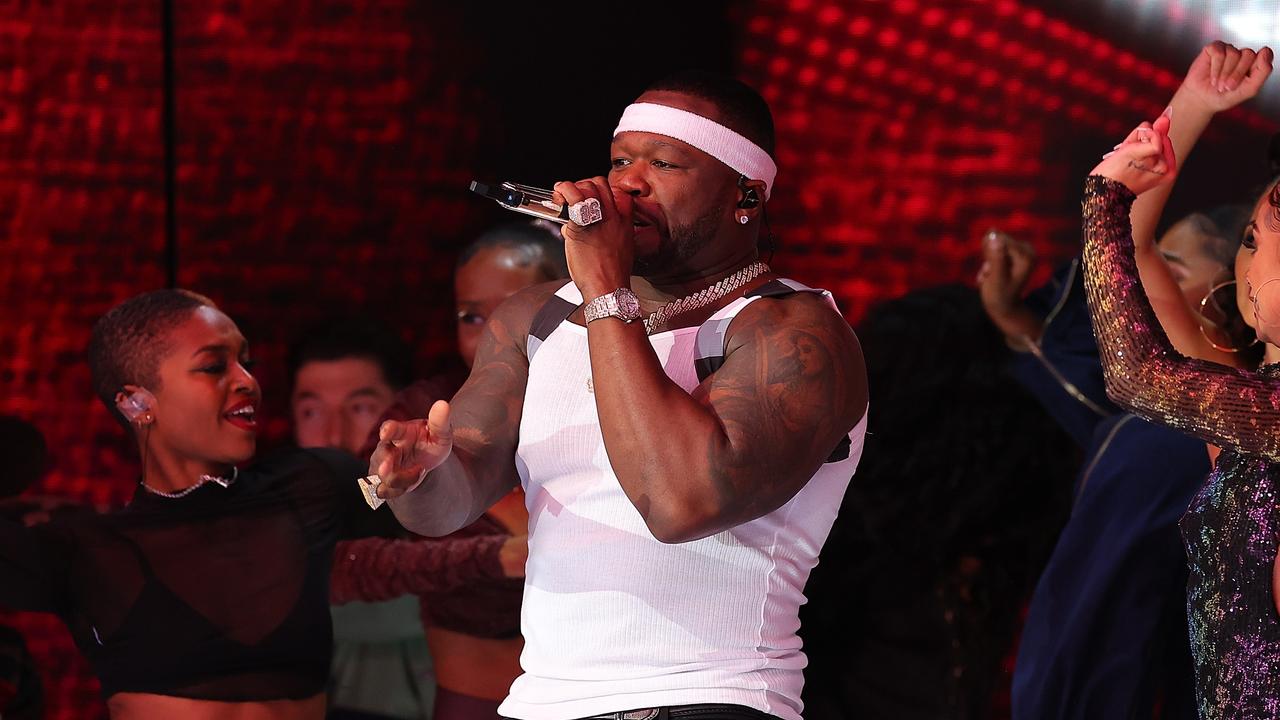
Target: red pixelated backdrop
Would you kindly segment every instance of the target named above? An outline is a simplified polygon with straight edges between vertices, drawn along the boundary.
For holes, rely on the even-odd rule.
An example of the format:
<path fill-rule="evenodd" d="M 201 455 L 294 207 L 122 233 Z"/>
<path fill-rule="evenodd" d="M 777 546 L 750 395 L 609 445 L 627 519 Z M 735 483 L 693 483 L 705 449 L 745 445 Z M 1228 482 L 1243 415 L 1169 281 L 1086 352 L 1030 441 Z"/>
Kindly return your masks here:
<path fill-rule="evenodd" d="M 1185 66 L 1163 67 L 1053 17 L 1029 3 L 1005 0 L 935 3 L 911 0 L 848 3 L 792 0 L 761 4 L 741 17 L 740 75 L 759 86 L 776 115 L 783 180 L 770 213 L 787 250 L 777 264 L 805 280 L 835 290 L 853 321 L 873 302 L 923 285 L 972 280 L 977 237 L 994 225 L 1033 242 L 1046 258 L 1060 258 L 1076 252 L 1080 182 L 1099 156 L 1141 120 L 1157 117 L 1180 82 Z M 1188 212 L 1191 198 L 1201 204 L 1247 201 L 1249 187 L 1263 179 L 1265 142 L 1276 124 L 1251 110 L 1240 110 L 1218 121 L 1189 165 L 1169 213 Z"/>
<path fill-rule="evenodd" d="M 360 310 L 382 316 L 413 344 L 422 371 L 452 349 L 450 274 L 454 250 L 487 223 L 510 219 L 464 192 L 472 177 L 543 183 L 604 172 L 609 131 L 624 104 L 663 72 L 692 65 L 732 71 L 764 92 L 777 119 L 781 173 L 768 218 L 781 243 L 774 265 L 799 280 L 833 289 L 854 322 L 874 300 L 941 282 L 968 282 L 976 269 L 976 238 L 991 225 L 1027 238 L 1048 258 L 1069 257 L 1077 243 L 1079 186 L 1089 167 L 1129 127 L 1160 112 L 1190 58 L 1149 59 L 1017 0 L 705 3 L 550 14 L 529 8 L 497 10 L 426 0 L 317 0 L 271 4 L 220 1 L 174 4 L 173 51 L 178 281 L 212 297 L 240 322 L 260 362 L 272 443 L 286 435 L 284 349 L 299 328 L 330 313 Z M 165 284 L 163 23 L 158 3 L 58 1 L 0 6 L 0 411 L 30 419 L 49 437 L 55 463 L 41 491 L 99 504 L 122 504 L 131 492 L 137 467 L 123 436 L 90 393 L 83 351 L 92 319 L 123 298 Z M 1186 169 L 1172 208 L 1244 199 L 1264 169 L 1260 154 L 1275 123 L 1242 109 L 1216 125 Z M 43 663 L 50 718 L 101 717 L 95 685 L 55 620 L 18 617 Z"/>

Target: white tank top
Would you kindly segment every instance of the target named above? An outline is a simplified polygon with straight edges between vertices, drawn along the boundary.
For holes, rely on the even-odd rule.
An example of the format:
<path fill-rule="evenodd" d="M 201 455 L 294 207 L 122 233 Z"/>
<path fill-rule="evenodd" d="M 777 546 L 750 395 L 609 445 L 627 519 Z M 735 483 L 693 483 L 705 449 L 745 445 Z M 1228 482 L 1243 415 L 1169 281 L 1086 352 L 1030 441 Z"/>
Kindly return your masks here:
<path fill-rule="evenodd" d="M 702 540 L 665 545 L 654 538 L 620 486 L 607 458 L 593 394 L 586 329 L 564 320 L 583 299 L 571 282 L 534 322 L 529 339 L 530 367 L 516 459 L 530 516 L 529 550 L 521 623 L 526 644 L 520 660 L 523 671 L 500 708 L 501 715 L 528 720 L 562 720 L 631 709 L 698 703 L 742 704 L 788 720 L 801 720 L 802 670 L 807 663 L 797 632 L 804 585 L 831 527 L 862 450 L 866 415 L 814 476 L 789 502 L 767 515 Z M 723 361 L 724 335 L 732 318 L 752 300 L 809 289 L 790 281 L 774 281 L 723 308 L 702 326 L 655 334 L 649 339 L 669 378 L 689 392 Z M 659 454 L 672 428 L 657 424 L 646 441 Z"/>

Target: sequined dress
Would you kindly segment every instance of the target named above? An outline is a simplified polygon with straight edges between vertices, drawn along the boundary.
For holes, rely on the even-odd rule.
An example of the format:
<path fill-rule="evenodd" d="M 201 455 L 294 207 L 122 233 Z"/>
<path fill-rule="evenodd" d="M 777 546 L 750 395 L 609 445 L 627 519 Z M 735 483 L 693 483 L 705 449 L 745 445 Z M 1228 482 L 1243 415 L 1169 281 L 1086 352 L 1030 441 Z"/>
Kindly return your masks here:
<path fill-rule="evenodd" d="M 1134 256 L 1129 215 L 1135 196 L 1123 184 L 1094 175 L 1086 180 L 1084 200 L 1085 284 L 1111 399 L 1146 419 L 1169 426 L 1224 448 L 1217 465 L 1180 522 L 1189 561 L 1188 611 L 1200 717 L 1209 720 L 1280 718 L 1280 621 L 1271 595 L 1272 569 L 1277 555 L 1280 517 L 1276 493 L 1280 469 L 1280 364 L 1254 373 L 1181 356 L 1175 351 L 1164 334 L 1142 288 Z"/>

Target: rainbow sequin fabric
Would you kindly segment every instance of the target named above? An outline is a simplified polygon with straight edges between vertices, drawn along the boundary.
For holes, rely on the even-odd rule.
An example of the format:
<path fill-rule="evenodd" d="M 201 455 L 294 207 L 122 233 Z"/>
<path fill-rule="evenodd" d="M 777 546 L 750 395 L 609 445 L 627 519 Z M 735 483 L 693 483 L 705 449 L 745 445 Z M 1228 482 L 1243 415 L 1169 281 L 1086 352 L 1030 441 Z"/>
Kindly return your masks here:
<path fill-rule="evenodd" d="M 1249 372 L 1181 356 L 1171 347 L 1142 289 L 1135 260 L 1129 217 L 1134 195 L 1120 183 L 1096 176 L 1087 178 L 1084 197 L 1085 285 L 1110 397 L 1136 414 L 1187 433 L 1223 448 L 1218 464 L 1180 522 L 1189 559 L 1188 610 L 1201 719 L 1216 720 L 1280 718 L 1280 624 L 1272 594 L 1272 570 L 1280 543 L 1280 513 L 1276 492 L 1280 469 L 1280 365 Z"/>

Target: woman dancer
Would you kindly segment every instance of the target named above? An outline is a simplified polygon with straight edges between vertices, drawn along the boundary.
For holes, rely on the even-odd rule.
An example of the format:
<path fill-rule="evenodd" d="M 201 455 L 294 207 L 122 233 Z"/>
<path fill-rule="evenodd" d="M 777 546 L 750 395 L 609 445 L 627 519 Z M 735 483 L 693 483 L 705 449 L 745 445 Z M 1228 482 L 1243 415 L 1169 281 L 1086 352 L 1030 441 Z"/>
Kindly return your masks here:
<path fill-rule="evenodd" d="M 1181 524 L 1189 558 L 1188 604 L 1198 701 L 1202 719 L 1280 717 L 1280 620 L 1275 607 L 1276 560 L 1280 541 L 1280 515 L 1275 504 L 1280 465 L 1280 366 L 1270 365 L 1252 373 L 1178 355 L 1165 337 L 1139 282 L 1129 218 L 1134 197 L 1171 180 L 1177 165 L 1168 133 L 1171 121 L 1168 111 L 1153 123 L 1140 125 L 1093 172 L 1086 182 L 1084 210 L 1086 286 L 1110 396 L 1137 414 L 1184 431 L 1224 448 L 1214 471 L 1192 503 Z M 1255 205 L 1244 242 L 1256 252 L 1246 275 L 1260 339 L 1273 343 L 1280 339 L 1280 191 L 1273 188 Z M 1223 90 L 1270 73 L 1272 53 L 1266 48 L 1256 54 L 1247 50 L 1211 71 Z"/>
<path fill-rule="evenodd" d="M 326 450 L 291 450 L 238 470 L 255 453 L 259 388 L 250 371 L 248 345 L 233 321 L 206 298 L 183 290 L 162 290 L 134 297 L 108 312 L 94 327 L 89 352 L 95 392 L 134 436 L 142 458 L 142 477 L 129 507 L 107 515 L 75 515 L 32 528 L 0 520 L 0 607 L 58 613 L 93 666 L 112 718 L 183 718 L 187 720 L 298 720 L 323 717 L 331 642 L 327 591 L 332 553 L 342 528 L 340 493 L 356 494 L 363 465 L 344 453 Z"/>

